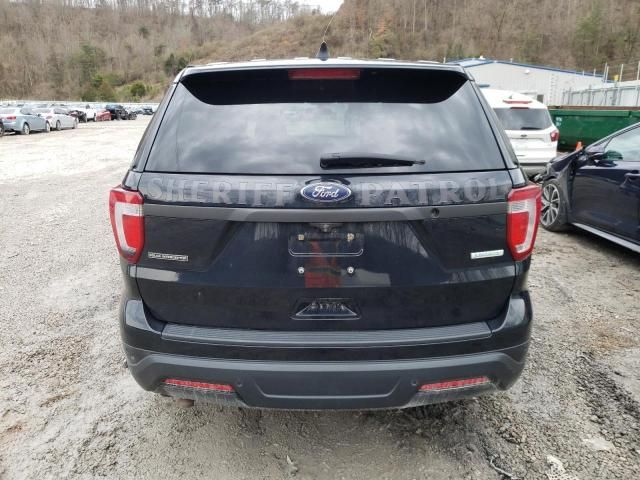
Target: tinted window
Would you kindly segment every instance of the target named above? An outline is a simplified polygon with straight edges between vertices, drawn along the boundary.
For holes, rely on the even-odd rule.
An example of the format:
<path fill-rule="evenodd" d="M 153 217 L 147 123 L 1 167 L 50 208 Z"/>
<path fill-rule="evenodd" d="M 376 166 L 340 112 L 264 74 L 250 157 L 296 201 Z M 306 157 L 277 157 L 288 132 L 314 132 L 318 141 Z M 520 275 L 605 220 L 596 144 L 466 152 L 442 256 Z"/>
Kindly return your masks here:
<path fill-rule="evenodd" d="M 605 149 L 605 158 L 615 161 L 640 161 L 640 129 L 634 129 L 619 135 L 610 140 Z"/>
<path fill-rule="evenodd" d="M 365 172 L 426 172 L 501 169 L 504 164 L 494 136 L 472 86 L 460 74 L 438 71 L 390 71 L 363 71 L 359 80 L 288 80 L 287 70 L 197 74 L 178 85 L 160 127 L 146 167 L 149 171 L 262 174 L 316 174 L 329 172 L 320 168 L 320 156 L 336 152 L 354 152 L 379 154 L 426 160 L 424 165 L 371 169 Z M 363 173 L 363 169 L 341 169 L 341 173 L 349 171 Z"/>
<path fill-rule="evenodd" d="M 496 108 L 495 111 L 502 125 L 505 130 L 542 130 L 552 126 L 552 121 L 547 109 L 510 108 Z"/>

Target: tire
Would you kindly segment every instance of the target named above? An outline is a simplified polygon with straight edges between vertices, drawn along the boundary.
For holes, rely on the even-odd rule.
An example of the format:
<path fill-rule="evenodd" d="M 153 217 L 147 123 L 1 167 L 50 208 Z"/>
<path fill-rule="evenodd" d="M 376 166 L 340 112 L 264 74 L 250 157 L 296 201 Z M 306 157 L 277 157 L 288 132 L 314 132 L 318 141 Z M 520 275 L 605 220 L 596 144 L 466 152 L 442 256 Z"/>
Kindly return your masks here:
<path fill-rule="evenodd" d="M 79 120 L 75 119 L 73 124 L 72 129 L 76 129 L 78 125 L 78 121 Z"/>
<path fill-rule="evenodd" d="M 540 220 L 541 224 L 546 230 L 554 232 L 566 231 L 569 227 L 567 211 L 568 207 L 561 191 L 560 183 L 555 179 L 551 179 L 544 182 L 542 186 L 542 208 Z"/>
<path fill-rule="evenodd" d="M 49 122 L 47 121 L 45 125 L 45 129 L 44 132 L 46 133 L 50 133 L 51 129 L 51 126 Z"/>
<path fill-rule="evenodd" d="M 59 120 L 57 121 L 56 122 L 55 130 L 57 131 L 61 131 L 62 129 L 62 127 L 60 122 Z"/>
<path fill-rule="evenodd" d="M 25 122 L 20 132 L 21 135 L 29 135 L 31 131 L 30 128 L 29 124 Z"/>
<path fill-rule="evenodd" d="M 0 122 L 0 137 L 4 136 L 4 132 L 5 133 L 3 125 Z"/>

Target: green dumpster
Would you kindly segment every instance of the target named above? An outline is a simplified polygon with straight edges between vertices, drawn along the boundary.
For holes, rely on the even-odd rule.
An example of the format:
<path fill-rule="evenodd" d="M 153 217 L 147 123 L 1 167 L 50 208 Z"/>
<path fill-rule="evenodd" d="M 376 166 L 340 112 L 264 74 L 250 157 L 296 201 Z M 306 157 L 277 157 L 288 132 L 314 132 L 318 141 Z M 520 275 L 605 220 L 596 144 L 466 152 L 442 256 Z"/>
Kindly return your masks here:
<path fill-rule="evenodd" d="M 574 109 L 568 108 L 550 108 L 549 111 L 554 123 L 560 132 L 558 150 L 574 150 L 578 141 L 586 146 L 616 131 L 635 123 L 640 122 L 640 111 L 636 110 L 610 109 Z"/>

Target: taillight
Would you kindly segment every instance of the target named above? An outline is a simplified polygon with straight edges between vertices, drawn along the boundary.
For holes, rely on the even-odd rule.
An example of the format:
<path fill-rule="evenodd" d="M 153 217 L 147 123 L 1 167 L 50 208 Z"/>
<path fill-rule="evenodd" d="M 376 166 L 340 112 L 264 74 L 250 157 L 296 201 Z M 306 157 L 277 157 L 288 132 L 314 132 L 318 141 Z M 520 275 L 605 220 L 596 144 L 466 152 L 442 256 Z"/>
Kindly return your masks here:
<path fill-rule="evenodd" d="M 54 118 L 50 115 L 46 117 L 46 119 L 50 119 Z"/>
<path fill-rule="evenodd" d="M 507 231 L 507 242 L 514 260 L 522 260 L 528 257 L 532 252 L 537 232 L 541 208 L 541 189 L 536 185 L 531 185 L 520 188 L 512 189 L 508 196 Z"/>
<path fill-rule="evenodd" d="M 5 118 L 3 119 L 10 120 L 16 120 L 16 116 L 7 116 L 2 118 Z"/>
<path fill-rule="evenodd" d="M 309 68 L 305 69 L 293 69 L 288 71 L 289 79 L 292 80 L 357 80 L 360 78 L 361 70 L 359 69 L 345 68 Z"/>
<path fill-rule="evenodd" d="M 551 142 L 557 142 L 559 139 L 559 131 L 557 130 L 553 130 L 550 134 L 550 138 Z"/>
<path fill-rule="evenodd" d="M 119 252 L 129 263 L 137 263 L 141 255 L 144 244 L 144 231 L 143 198 L 139 192 L 125 190 L 121 187 L 116 187 L 111 190 L 109 200 L 109 204 L 111 223 L 114 235 Z"/>

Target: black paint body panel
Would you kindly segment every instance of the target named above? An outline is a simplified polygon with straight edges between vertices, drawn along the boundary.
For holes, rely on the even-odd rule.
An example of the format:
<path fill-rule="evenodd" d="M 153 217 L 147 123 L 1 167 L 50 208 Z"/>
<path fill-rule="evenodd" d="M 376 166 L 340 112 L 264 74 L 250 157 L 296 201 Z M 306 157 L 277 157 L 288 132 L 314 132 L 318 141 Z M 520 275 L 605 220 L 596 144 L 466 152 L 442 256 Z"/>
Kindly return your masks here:
<path fill-rule="evenodd" d="M 123 185 L 143 196 L 145 240 L 141 258 L 135 266 L 122 261 L 125 286 L 120 314 L 121 333 L 131 373 L 144 389 L 177 395 L 161 385 L 166 377 L 233 385 L 235 393 L 226 396 L 243 406 L 269 408 L 392 408 L 432 402 L 419 398 L 418 387 L 423 382 L 486 376 L 491 384 L 475 392 L 509 388 L 523 369 L 531 330 L 532 309 L 526 283 L 530 260 L 514 261 L 507 243 L 507 199 L 510 191 L 524 181 L 493 115 L 473 83 L 461 99 L 477 98 L 476 113 L 487 122 L 473 133 L 498 153 L 473 165 L 473 157 L 484 153 L 467 147 L 470 137 L 460 144 L 465 160 L 452 151 L 425 152 L 425 159 L 437 153 L 440 163 L 430 171 L 428 162 L 421 168 L 401 167 L 323 171 L 307 158 L 307 167 L 288 174 L 247 169 L 228 173 L 206 173 L 194 168 L 175 169 L 184 158 L 172 160 L 171 147 L 159 149 L 173 167 L 163 172 L 150 162 L 164 121 L 169 131 L 179 130 L 171 100 L 198 86 L 198 75 L 218 71 L 215 66 L 185 71 L 168 91 L 140 145 Z M 300 194 L 302 189 L 316 183 L 336 183 L 351 194 L 337 202 L 316 202 Z M 438 78 L 453 78 L 462 85 L 469 79 L 458 67 L 433 66 Z M 182 139 L 181 152 L 199 148 L 207 142 L 189 142 Z M 254 66 L 221 67 L 237 73 Z M 262 160 L 272 154 L 267 146 L 258 153 Z M 443 166 L 447 157 L 455 167 L 448 171 Z M 218 93 L 208 103 L 224 103 Z M 427 69 L 432 67 L 415 64 L 410 68 Z"/>

